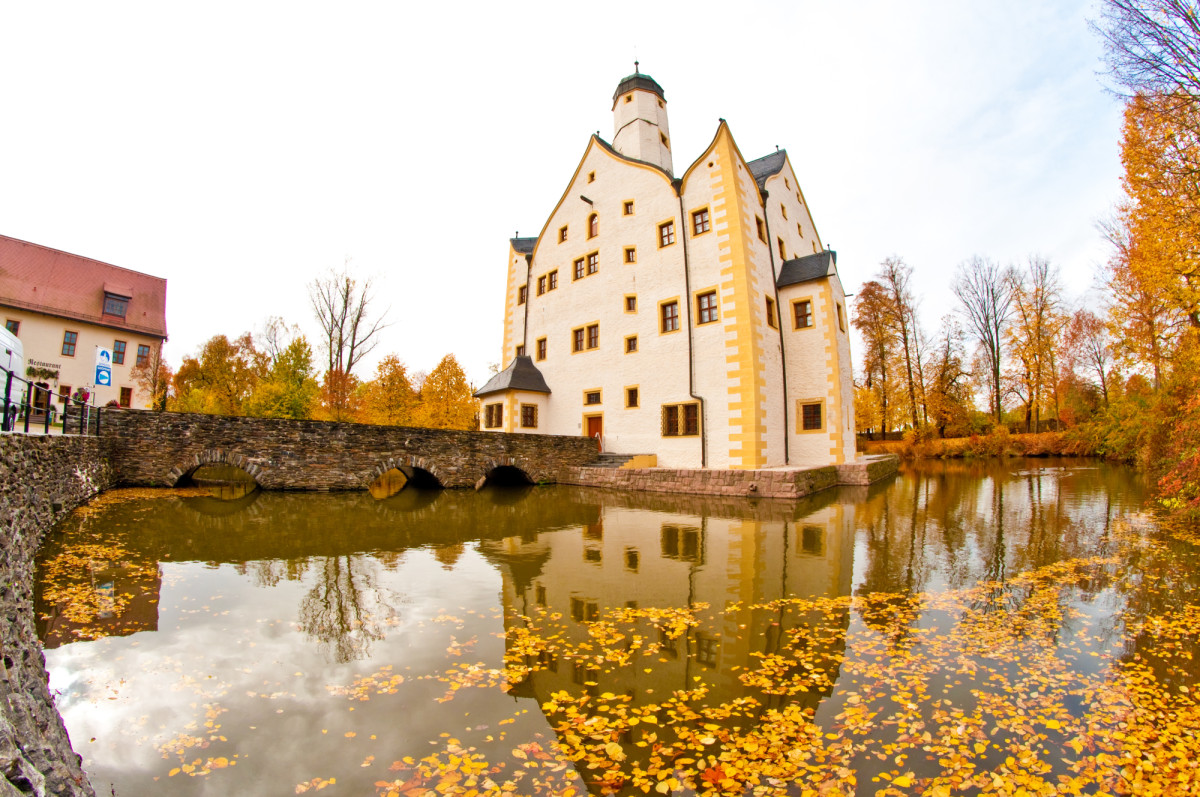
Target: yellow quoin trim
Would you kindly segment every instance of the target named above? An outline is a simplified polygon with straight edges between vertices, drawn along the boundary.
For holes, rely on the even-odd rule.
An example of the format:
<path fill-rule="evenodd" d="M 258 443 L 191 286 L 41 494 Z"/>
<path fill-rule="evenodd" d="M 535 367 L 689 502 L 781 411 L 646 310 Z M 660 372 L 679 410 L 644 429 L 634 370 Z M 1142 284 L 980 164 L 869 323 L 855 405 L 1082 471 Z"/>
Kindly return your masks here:
<path fill-rule="evenodd" d="M 509 276 L 505 302 L 501 367 L 505 367 L 508 362 L 508 352 L 514 351 L 523 328 L 524 314 L 528 311 L 530 295 L 523 306 L 516 303 L 520 286 L 527 284 L 527 264 L 525 256 L 515 250 L 510 241 L 508 256 L 508 268 Z"/>
<path fill-rule="evenodd" d="M 731 469 L 750 469 L 767 465 L 766 392 L 763 340 L 765 320 L 759 310 L 761 303 L 753 275 L 753 247 L 746 221 L 760 206 L 755 185 L 726 125 L 722 121 L 710 150 L 715 166 L 710 178 L 713 192 L 712 208 L 725 211 L 711 218 L 718 237 L 726 241 L 719 251 L 721 285 L 720 292 L 726 303 L 732 301 L 733 307 L 722 307 L 722 322 L 726 335 L 725 358 L 728 366 L 729 458 Z M 754 197 L 745 192 L 742 175 L 755 190 Z"/>
<path fill-rule="evenodd" d="M 506 394 L 506 405 L 504 423 L 503 428 L 505 432 L 511 433 L 516 430 L 516 413 L 518 405 L 518 397 L 515 392 L 510 392 Z"/>
<path fill-rule="evenodd" d="M 822 316 L 825 322 L 826 377 L 827 381 L 826 392 L 828 397 L 826 427 L 830 435 L 830 453 L 833 463 L 842 464 L 846 461 L 843 444 L 844 422 L 842 410 L 840 356 L 838 342 L 839 334 L 831 281 L 825 278 L 821 283 L 820 299 L 822 306 Z"/>

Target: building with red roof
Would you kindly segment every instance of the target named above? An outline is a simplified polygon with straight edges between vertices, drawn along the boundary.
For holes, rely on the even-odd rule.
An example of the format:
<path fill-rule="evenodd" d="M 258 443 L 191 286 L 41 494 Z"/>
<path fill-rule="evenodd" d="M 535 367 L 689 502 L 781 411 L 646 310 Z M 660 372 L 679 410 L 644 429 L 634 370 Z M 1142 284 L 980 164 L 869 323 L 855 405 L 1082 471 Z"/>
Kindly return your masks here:
<path fill-rule="evenodd" d="M 158 362 L 166 335 L 166 279 L 2 235 L 0 235 L 0 313 L 7 329 L 23 342 L 28 377 L 46 390 L 34 398 L 43 407 L 52 392 L 61 412 L 65 397 L 82 388 L 89 391 L 100 405 L 115 399 L 124 406 L 149 408 L 150 398 L 131 373 L 136 365 Z M 95 386 L 96 351 L 102 348 L 112 352 L 112 377 L 110 386 Z"/>

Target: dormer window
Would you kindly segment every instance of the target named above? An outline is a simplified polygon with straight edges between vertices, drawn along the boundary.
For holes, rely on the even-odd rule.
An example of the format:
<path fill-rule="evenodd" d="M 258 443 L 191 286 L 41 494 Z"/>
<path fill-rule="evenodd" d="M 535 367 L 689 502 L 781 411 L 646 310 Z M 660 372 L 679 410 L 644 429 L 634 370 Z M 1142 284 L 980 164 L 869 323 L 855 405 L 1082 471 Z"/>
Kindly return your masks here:
<path fill-rule="evenodd" d="M 103 309 L 102 311 L 104 315 L 110 315 L 122 318 L 125 318 L 127 311 L 130 297 L 120 295 L 113 293 L 105 292 L 104 297 Z"/>

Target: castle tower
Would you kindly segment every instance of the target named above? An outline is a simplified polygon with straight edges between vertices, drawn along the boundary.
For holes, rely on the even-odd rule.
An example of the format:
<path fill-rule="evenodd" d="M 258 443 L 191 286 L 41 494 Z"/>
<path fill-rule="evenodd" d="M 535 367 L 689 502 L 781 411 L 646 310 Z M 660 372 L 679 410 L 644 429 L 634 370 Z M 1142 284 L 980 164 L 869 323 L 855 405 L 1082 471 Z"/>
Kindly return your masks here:
<path fill-rule="evenodd" d="M 613 146 L 622 155 L 658 166 L 670 174 L 673 173 L 671 149 L 663 89 L 650 75 L 640 73 L 635 62 L 635 73 L 621 80 L 613 96 L 614 131 Z"/>

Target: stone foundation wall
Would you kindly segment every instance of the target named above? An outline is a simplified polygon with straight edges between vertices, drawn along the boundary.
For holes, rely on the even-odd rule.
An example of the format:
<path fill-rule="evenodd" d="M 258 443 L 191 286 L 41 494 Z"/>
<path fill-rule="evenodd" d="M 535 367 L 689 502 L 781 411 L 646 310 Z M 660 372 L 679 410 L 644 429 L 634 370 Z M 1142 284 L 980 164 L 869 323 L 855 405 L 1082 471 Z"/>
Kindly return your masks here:
<path fill-rule="evenodd" d="M 898 472 L 899 459 L 892 455 L 861 458 L 852 463 L 803 470 L 783 469 L 761 470 L 711 470 L 695 469 L 578 467 L 566 469 L 559 483 L 633 491 L 792 499 L 801 498 L 838 485 L 867 485 Z"/>
<path fill-rule="evenodd" d="M 34 558 L 43 537 L 66 513 L 113 484 L 113 475 L 105 454 L 103 441 L 96 438 L 0 434 L 0 587 L 0 795 L 94 795 L 48 690 L 44 658 L 36 635 L 33 611 Z"/>
<path fill-rule="evenodd" d="M 839 484 L 867 486 L 896 473 L 899 467 L 899 456 L 892 454 L 861 456 L 853 462 L 837 466 Z"/>
<path fill-rule="evenodd" d="M 580 437 L 460 431 L 325 422 L 219 416 L 104 408 L 101 419 L 101 436 L 110 442 L 113 462 L 121 484 L 139 486 L 175 486 L 181 477 L 203 464 L 233 464 L 250 473 L 262 488 L 270 490 L 362 490 L 389 468 L 416 468 L 432 474 L 444 488 L 476 487 L 496 466 L 515 466 L 536 482 L 557 482 L 563 470 L 594 460 L 599 452 L 595 441 Z"/>

